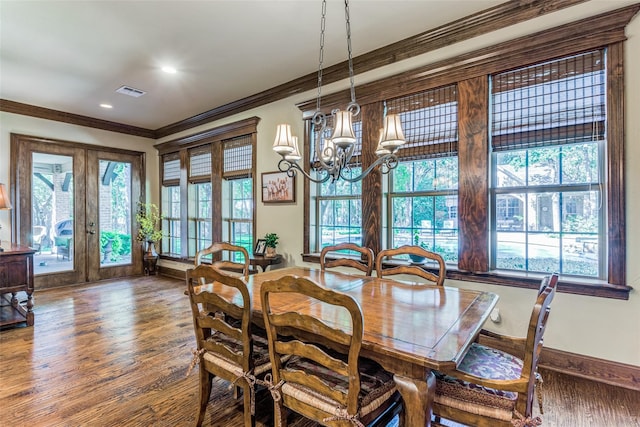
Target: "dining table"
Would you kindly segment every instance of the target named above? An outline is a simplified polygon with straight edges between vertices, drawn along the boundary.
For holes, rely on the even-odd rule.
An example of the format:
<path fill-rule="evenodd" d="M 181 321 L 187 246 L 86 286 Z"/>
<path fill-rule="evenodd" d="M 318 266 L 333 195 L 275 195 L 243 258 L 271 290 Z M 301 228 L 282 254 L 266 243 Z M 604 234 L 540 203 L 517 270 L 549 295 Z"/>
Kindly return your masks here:
<path fill-rule="evenodd" d="M 405 404 L 404 424 L 411 427 L 431 425 L 432 414 L 431 408 L 435 392 L 434 370 L 445 372 L 455 369 L 476 337 L 499 299 L 495 293 L 426 284 L 422 282 L 411 282 L 302 267 L 287 267 L 251 275 L 247 282 L 250 294 L 254 323 L 264 326 L 260 288 L 262 283 L 289 275 L 304 277 L 322 286 L 345 293 L 353 297 L 361 307 L 364 326 L 361 356 L 374 360 L 391 373 Z M 299 295 L 290 295 L 271 302 L 271 310 L 294 311 L 319 317 L 330 326 L 340 328 L 349 333 L 351 319 L 337 308 Z M 225 295 L 234 300 L 234 295 Z"/>

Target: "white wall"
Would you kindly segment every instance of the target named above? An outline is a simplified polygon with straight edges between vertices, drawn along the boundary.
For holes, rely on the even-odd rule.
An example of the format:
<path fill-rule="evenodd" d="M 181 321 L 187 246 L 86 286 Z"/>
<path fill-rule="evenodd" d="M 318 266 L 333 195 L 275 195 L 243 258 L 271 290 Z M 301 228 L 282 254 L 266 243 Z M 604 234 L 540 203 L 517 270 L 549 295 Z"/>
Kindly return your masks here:
<path fill-rule="evenodd" d="M 640 298 L 634 289 L 628 301 L 564 294 L 557 295 L 545 337 L 545 344 L 549 347 L 574 353 L 640 366 Z M 627 28 L 626 65 L 626 163 L 627 272 L 628 284 L 636 288 L 640 287 L 640 224 L 640 170 L 637 166 L 640 161 L 640 103 L 640 59 L 636 53 L 640 51 L 640 18 L 636 17 Z M 156 152 L 148 150 L 148 140 L 41 120 L 0 113 L 0 182 L 9 182 L 9 132 L 16 132 L 88 143 L 105 144 L 148 151 L 147 189 L 153 200 L 158 198 L 158 169 Z M 599 1 L 595 0 L 506 29 L 377 70 L 356 77 L 356 85 L 461 53 L 569 22 L 629 4 L 634 1 Z M 213 123 L 165 138 L 162 142 L 254 116 L 262 118 L 258 126 L 257 177 L 263 172 L 276 170 L 279 156 L 271 151 L 276 125 L 284 121 L 293 125 L 295 134 L 301 137 L 303 133 L 301 114 L 295 106 L 296 102 L 314 98 L 314 90 L 298 96 L 274 103 Z M 284 254 L 289 264 L 303 264 L 301 256 L 303 249 L 303 226 L 302 179 L 297 177 L 297 203 L 290 205 L 264 205 L 258 192 L 256 208 L 257 237 L 274 231 L 281 237 L 278 252 Z M 489 328 L 507 334 L 524 336 L 536 291 L 449 280 L 446 285 L 493 291 L 500 295 L 499 307 L 502 315 L 502 324 L 487 324 Z M 328 94 L 348 86 L 346 81 L 323 87 L 323 92 Z M 184 264 L 162 261 L 163 265 L 184 270 Z M 0 210 L 0 222 L 5 226 L 8 216 Z M 359 35 L 353 34 L 354 44 Z"/>

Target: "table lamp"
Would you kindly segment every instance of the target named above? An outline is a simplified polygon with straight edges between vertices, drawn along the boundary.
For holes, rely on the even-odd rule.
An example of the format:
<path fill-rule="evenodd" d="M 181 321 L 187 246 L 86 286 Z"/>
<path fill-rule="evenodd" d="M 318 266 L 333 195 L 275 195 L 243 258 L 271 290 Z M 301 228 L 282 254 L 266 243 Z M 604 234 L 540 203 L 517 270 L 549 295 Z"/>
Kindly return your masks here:
<path fill-rule="evenodd" d="M 7 210 L 12 208 L 8 195 L 5 184 L 0 183 L 0 210 Z M 1 245 L 1 238 L 0 240 L 0 252 L 3 252 L 4 250 Z M 0 223 L 0 231 L 2 227 Z"/>

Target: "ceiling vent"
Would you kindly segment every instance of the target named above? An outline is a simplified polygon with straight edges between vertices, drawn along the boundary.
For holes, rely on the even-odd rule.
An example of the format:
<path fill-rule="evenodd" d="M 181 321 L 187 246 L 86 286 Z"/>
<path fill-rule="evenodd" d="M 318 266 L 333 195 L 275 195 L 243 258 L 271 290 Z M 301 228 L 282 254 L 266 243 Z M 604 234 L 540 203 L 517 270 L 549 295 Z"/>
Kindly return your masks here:
<path fill-rule="evenodd" d="M 131 87 L 127 86 L 123 86 L 116 90 L 117 94 L 118 93 L 134 97 L 139 97 L 145 94 L 147 92 Z"/>

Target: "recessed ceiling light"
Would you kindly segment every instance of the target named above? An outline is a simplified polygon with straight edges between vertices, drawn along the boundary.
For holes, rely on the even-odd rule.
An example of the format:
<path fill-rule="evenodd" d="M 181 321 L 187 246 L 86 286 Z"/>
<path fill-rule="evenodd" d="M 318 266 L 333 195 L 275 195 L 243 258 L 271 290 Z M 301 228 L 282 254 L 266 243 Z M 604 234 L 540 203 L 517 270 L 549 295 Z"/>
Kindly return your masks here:
<path fill-rule="evenodd" d="M 104 104 L 100 104 L 100 107 L 107 109 L 110 109 L 114 107 L 112 105 L 103 103 Z"/>
<path fill-rule="evenodd" d="M 161 68 L 163 69 L 162 70 L 167 73 L 174 74 L 178 71 L 174 68 L 169 66 L 165 66 Z"/>

